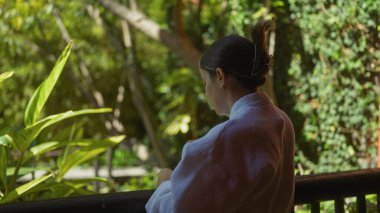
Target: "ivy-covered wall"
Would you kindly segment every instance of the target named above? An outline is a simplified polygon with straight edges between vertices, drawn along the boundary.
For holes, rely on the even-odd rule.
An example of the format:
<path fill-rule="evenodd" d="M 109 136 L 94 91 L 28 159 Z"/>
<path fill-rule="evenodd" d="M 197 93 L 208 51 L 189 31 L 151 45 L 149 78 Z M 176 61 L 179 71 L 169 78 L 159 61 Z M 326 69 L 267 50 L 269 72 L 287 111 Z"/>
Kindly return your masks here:
<path fill-rule="evenodd" d="M 317 172 L 338 171 L 352 169 L 376 167 L 378 127 L 379 97 L 377 82 L 379 77 L 380 65 L 380 2 L 375 0 L 351 1 L 340 0 L 330 1 L 289 0 L 291 20 L 297 27 L 301 36 L 297 42 L 301 43 L 292 54 L 291 63 L 288 72 L 288 82 L 290 93 L 296 100 L 293 110 L 303 115 L 302 136 L 299 135 L 297 157 L 297 162 L 302 166 L 298 168 Z"/>

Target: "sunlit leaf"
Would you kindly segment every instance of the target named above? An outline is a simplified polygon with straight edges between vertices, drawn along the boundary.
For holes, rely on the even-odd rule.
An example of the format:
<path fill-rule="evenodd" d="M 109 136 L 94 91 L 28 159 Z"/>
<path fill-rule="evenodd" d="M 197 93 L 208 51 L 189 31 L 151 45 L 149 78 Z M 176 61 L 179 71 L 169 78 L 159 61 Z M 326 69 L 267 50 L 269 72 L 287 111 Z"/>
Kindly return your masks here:
<path fill-rule="evenodd" d="M 70 180 L 65 180 L 62 182 L 68 186 L 72 187 L 72 189 L 74 189 L 73 193 L 83 195 L 87 195 L 94 194 L 94 191 L 88 190 L 89 186 L 91 189 L 93 181 L 94 182 L 100 182 L 104 183 L 109 186 L 111 185 L 110 181 L 106 178 L 100 177 L 95 177 L 91 178 L 87 178 Z"/>
<path fill-rule="evenodd" d="M 2 185 L 2 187 L 0 185 L 0 189 L 2 188 L 6 188 L 7 187 L 7 183 L 6 172 L 8 160 L 8 153 L 7 153 L 9 149 L 3 146 L 0 146 L 0 182 Z"/>
<path fill-rule="evenodd" d="M 0 146 L 4 146 L 8 147 L 12 145 L 13 141 L 12 137 L 7 134 L 5 135 L 0 136 Z"/>
<path fill-rule="evenodd" d="M 41 120 L 26 128 L 16 132 L 12 132 L 10 133 L 9 134 L 15 143 L 16 147 L 21 151 L 25 151 L 30 145 L 32 142 L 38 135 L 41 131 L 47 127 L 66 119 L 74 117 L 81 115 L 91 114 L 104 113 L 110 112 L 113 110 L 109 108 L 101 108 L 99 109 L 89 109 L 74 111 L 70 111 L 63 113 L 58 114 L 49 116 Z"/>
<path fill-rule="evenodd" d="M 31 191 L 37 186 L 48 179 L 53 176 L 53 174 L 50 174 L 43 176 L 18 187 L 17 188 L 6 195 L 0 200 L 0 203 L 7 203 L 12 201 L 22 196 L 26 193 Z"/>
<path fill-rule="evenodd" d="M 71 52 L 71 49 L 74 42 L 70 42 L 66 47 L 60 56 L 51 72 L 48 77 L 37 89 L 33 95 L 27 106 L 25 113 L 24 122 L 26 126 L 30 126 L 36 121 L 55 85 L 66 63 Z"/>
<path fill-rule="evenodd" d="M 165 130 L 165 133 L 169 135 L 174 135 L 178 133 L 179 132 L 183 133 L 187 133 L 189 129 L 189 124 L 191 120 L 191 118 L 189 115 L 185 114 L 183 115 L 179 115 L 174 118 L 170 123 Z"/>
<path fill-rule="evenodd" d="M 72 194 L 75 190 L 73 187 L 69 186 L 66 184 L 61 182 L 57 182 L 53 180 L 52 181 L 48 181 L 41 184 L 34 188 L 33 192 L 30 192 L 34 194 L 35 193 L 46 192 L 48 193 L 46 193 L 49 199 L 66 197 Z M 26 195 L 30 194 L 28 193 L 24 194 Z"/>
<path fill-rule="evenodd" d="M 88 195 L 96 193 L 93 191 L 88 190 L 85 188 L 91 187 L 93 182 L 101 182 L 105 183 L 108 185 L 111 183 L 106 179 L 108 178 L 97 177 L 93 177 L 95 178 L 90 178 L 71 180 L 64 180 L 60 182 L 51 182 L 45 183 L 38 188 L 38 191 L 34 189 L 34 193 L 41 191 L 50 191 L 49 198 L 58 198 L 67 197 L 75 194 L 76 195 Z"/>
<path fill-rule="evenodd" d="M 97 141 L 93 139 L 80 139 L 82 140 L 66 141 L 55 141 L 45 142 L 36 146 L 35 146 L 30 149 L 31 153 L 35 156 L 41 155 L 47 152 L 63 147 L 68 145 L 73 146 L 78 146 L 82 147 L 91 145 L 97 143 Z"/>
<path fill-rule="evenodd" d="M 35 156 L 40 155 L 58 148 L 67 144 L 68 143 L 62 144 L 65 142 L 54 141 L 50 141 L 52 142 L 45 142 L 36 146 L 35 146 L 30 149 L 31 153 Z"/>
<path fill-rule="evenodd" d="M 0 84 L 2 82 L 13 75 L 15 73 L 12 71 L 10 72 L 5 72 L 1 74 L 0 75 Z"/>
<path fill-rule="evenodd" d="M 46 171 L 50 168 L 42 167 L 22 167 L 19 169 L 18 176 L 19 177 L 23 176 L 32 172 L 41 171 Z M 15 171 L 15 167 L 8 167 L 6 170 L 6 174 L 8 177 L 13 175 Z"/>
<path fill-rule="evenodd" d="M 105 151 L 109 148 L 121 142 L 125 137 L 126 136 L 115 136 L 102 140 L 94 141 L 94 143 L 88 146 L 74 151 L 74 152 L 70 153 L 70 157 L 64 160 L 59 166 L 59 172 L 58 176 L 63 177 L 65 173 L 75 166 L 84 162 L 96 156 Z"/>

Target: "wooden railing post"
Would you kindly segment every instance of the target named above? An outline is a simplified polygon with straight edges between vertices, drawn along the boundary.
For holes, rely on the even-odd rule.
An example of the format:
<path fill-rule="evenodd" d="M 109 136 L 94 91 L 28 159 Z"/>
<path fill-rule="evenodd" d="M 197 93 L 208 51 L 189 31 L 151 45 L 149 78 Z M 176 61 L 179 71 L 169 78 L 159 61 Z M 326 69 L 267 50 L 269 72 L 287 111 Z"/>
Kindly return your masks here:
<path fill-rule="evenodd" d="M 296 177 L 295 197 L 294 204 L 297 205 L 312 203 L 312 212 L 319 212 L 319 207 L 315 204 L 318 202 L 334 200 L 335 213 L 344 213 L 344 198 L 349 197 L 357 197 L 357 212 L 362 213 L 367 212 L 365 195 L 374 194 L 378 194 L 377 201 L 377 212 L 380 212 L 380 168 L 375 169 L 369 169 L 354 171 L 349 171 L 336 173 L 318 174 L 317 175 L 301 176 Z"/>
<path fill-rule="evenodd" d="M 311 205 L 311 213 L 320 213 L 320 203 L 318 202 L 312 202 Z"/>
<path fill-rule="evenodd" d="M 366 204 L 365 195 L 359 195 L 356 197 L 357 201 L 357 209 L 358 213 L 366 213 Z"/>
<path fill-rule="evenodd" d="M 334 203 L 335 213 L 344 213 L 344 198 L 338 198 L 334 200 Z"/>

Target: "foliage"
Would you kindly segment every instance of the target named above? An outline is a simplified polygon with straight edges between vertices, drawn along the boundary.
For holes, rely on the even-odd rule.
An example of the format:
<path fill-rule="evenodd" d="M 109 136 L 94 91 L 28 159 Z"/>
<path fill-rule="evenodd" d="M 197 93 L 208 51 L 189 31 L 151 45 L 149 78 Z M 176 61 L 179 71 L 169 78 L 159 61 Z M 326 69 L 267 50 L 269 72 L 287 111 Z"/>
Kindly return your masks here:
<path fill-rule="evenodd" d="M 95 181 L 101 181 L 105 182 L 106 180 L 97 178 L 88 180 L 83 180 L 79 183 L 72 181 L 63 180 L 64 175 L 72 168 L 94 157 L 123 140 L 124 136 L 118 136 L 112 137 L 102 140 L 80 140 L 76 141 L 69 139 L 69 141 L 40 141 L 36 138 L 43 130 L 50 126 L 63 121 L 63 120 L 81 115 L 110 112 L 111 110 L 106 108 L 102 109 L 92 109 L 73 111 L 52 115 L 42 119 L 38 120 L 40 114 L 57 81 L 70 54 L 73 43 L 69 43 L 59 58 L 50 74 L 44 82 L 40 85 L 31 98 L 25 111 L 25 127 L 18 129 L 6 128 L 1 130 L 0 143 L 0 183 L 0 203 L 7 203 L 22 199 L 28 199 L 26 196 L 36 199 L 40 197 L 45 198 L 59 196 L 68 196 L 72 194 L 87 194 L 92 192 L 87 189 L 90 182 Z M 65 146 L 65 153 L 58 157 L 56 165 L 44 169 L 45 175 L 20 185 L 16 181 L 21 176 L 35 171 L 32 166 L 33 158 L 38 158 L 45 153 L 54 150 Z M 12 75 L 12 73 L 4 73 L 0 76 L 3 81 Z M 67 157 L 69 151 L 72 151 L 72 157 Z M 29 170 L 25 173 L 21 173 L 20 170 Z M 31 145 L 36 141 L 38 145 Z M 42 197 L 40 193 L 44 193 Z"/>
<path fill-rule="evenodd" d="M 203 136 L 214 125 L 226 119 L 217 116 L 208 108 L 197 71 L 186 66 L 180 56 L 170 51 L 163 43 L 154 41 L 143 33 L 130 27 L 133 38 L 133 51 L 123 47 L 120 51 L 114 40 L 123 41 L 120 19 L 94 0 L 78 1 L 55 0 L 0 1 L 0 53 L 2 69 L 12 71 L 17 77 L 4 80 L 5 74 L 0 77 L 0 123 L 1 135 L 7 135 L 0 138 L 0 158 L 5 158 L 2 153 L 8 152 L 13 135 L 5 128 L 13 126 L 12 132 L 27 132 L 22 124 L 26 118 L 21 112 L 28 106 L 27 97 L 32 97 L 34 89 L 45 78 L 47 69 L 56 61 L 55 57 L 65 45 L 63 32 L 58 29 L 56 12 L 58 12 L 70 36 L 77 41 L 65 73 L 56 84 L 44 110 L 33 107 L 43 117 L 71 109 L 98 107 L 93 101 L 101 96 L 103 107 L 116 108 L 114 120 L 102 117 L 96 118 L 78 117 L 74 126 L 60 121 L 57 127 L 47 127 L 21 147 L 30 153 L 25 159 L 39 159 L 38 167 L 43 167 L 52 163 L 58 168 L 57 159 L 32 155 L 41 149 L 44 153 L 67 145 L 64 156 L 80 147 L 88 146 L 87 141 L 80 138 L 92 137 L 99 140 L 101 134 L 128 134 L 128 142 L 116 148 L 113 161 L 115 166 L 144 166 L 149 169 L 158 165 L 143 118 L 133 100 L 134 95 L 129 84 L 129 72 L 135 67 L 139 75 L 137 83 L 151 115 L 155 137 L 159 139 L 163 151 L 173 167 L 178 163 L 184 142 Z M 186 34 L 200 52 L 204 51 L 213 41 L 227 34 L 233 33 L 249 37 L 249 25 L 263 18 L 272 18 L 276 23 L 274 46 L 275 63 L 273 77 L 278 106 L 289 114 L 295 126 L 297 141 L 296 163 L 297 174 L 305 174 L 371 167 L 375 167 L 378 120 L 378 97 L 376 81 L 379 72 L 380 50 L 379 42 L 380 32 L 379 3 L 375 0 L 351 1 L 338 0 L 334 1 L 281 0 L 263 1 L 244 0 L 240 1 L 191 0 L 185 1 L 182 16 Z M 142 0 L 137 2 L 141 11 L 162 28 L 174 34 L 177 28 L 175 12 L 178 1 Z M 152 177 L 131 179 L 125 189 L 136 189 L 155 186 Z M 89 6 L 98 9 L 102 25 L 90 15 Z M 143 147 L 148 150 L 148 158 L 139 157 L 134 147 Z M 31 114 L 26 121 L 29 125 L 38 118 Z M 103 166 L 110 160 L 100 156 Z M 122 124 L 123 128 L 113 129 L 115 123 Z M 124 6 L 131 1 L 119 0 Z M 5 181 L 6 177 L 2 175 L 0 180 Z M 32 150 L 26 149 L 30 143 Z M 8 100 L 12 93 L 12 101 Z M 40 123 L 41 127 L 48 123 Z"/>
<path fill-rule="evenodd" d="M 147 175 L 143 177 L 132 177 L 124 184 L 122 189 L 120 190 L 122 191 L 126 191 L 145 190 L 149 190 L 156 187 L 157 178 L 156 174 L 151 172 Z"/>
<path fill-rule="evenodd" d="M 341 1 L 321 1 L 310 4 L 310 1 L 290 1 L 293 19 L 299 27 L 302 35 L 303 49 L 307 56 L 303 56 L 301 51 L 296 51 L 293 55 L 293 59 L 289 72 L 290 76 L 291 94 L 297 97 L 298 103 L 294 108 L 305 116 L 303 127 L 303 134 L 306 141 L 300 141 L 300 152 L 304 143 L 310 144 L 316 151 L 310 157 L 314 165 L 306 169 L 318 172 L 327 172 L 359 168 L 376 167 L 376 148 L 378 120 L 378 95 L 376 83 L 379 71 L 380 48 L 379 37 L 380 5 L 378 1 Z M 300 65 L 306 63 L 306 57 L 312 58 L 312 63 L 305 68 Z M 302 163 L 298 157 L 298 163 Z"/>

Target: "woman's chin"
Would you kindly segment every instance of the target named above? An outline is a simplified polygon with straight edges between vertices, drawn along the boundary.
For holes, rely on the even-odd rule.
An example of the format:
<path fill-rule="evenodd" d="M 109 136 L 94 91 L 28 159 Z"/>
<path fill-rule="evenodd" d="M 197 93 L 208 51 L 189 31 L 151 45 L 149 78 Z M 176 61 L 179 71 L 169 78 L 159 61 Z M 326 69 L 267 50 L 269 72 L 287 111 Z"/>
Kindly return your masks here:
<path fill-rule="evenodd" d="M 226 114 L 226 112 L 214 109 L 215 113 L 220 116 L 229 116 L 227 112 Z"/>

